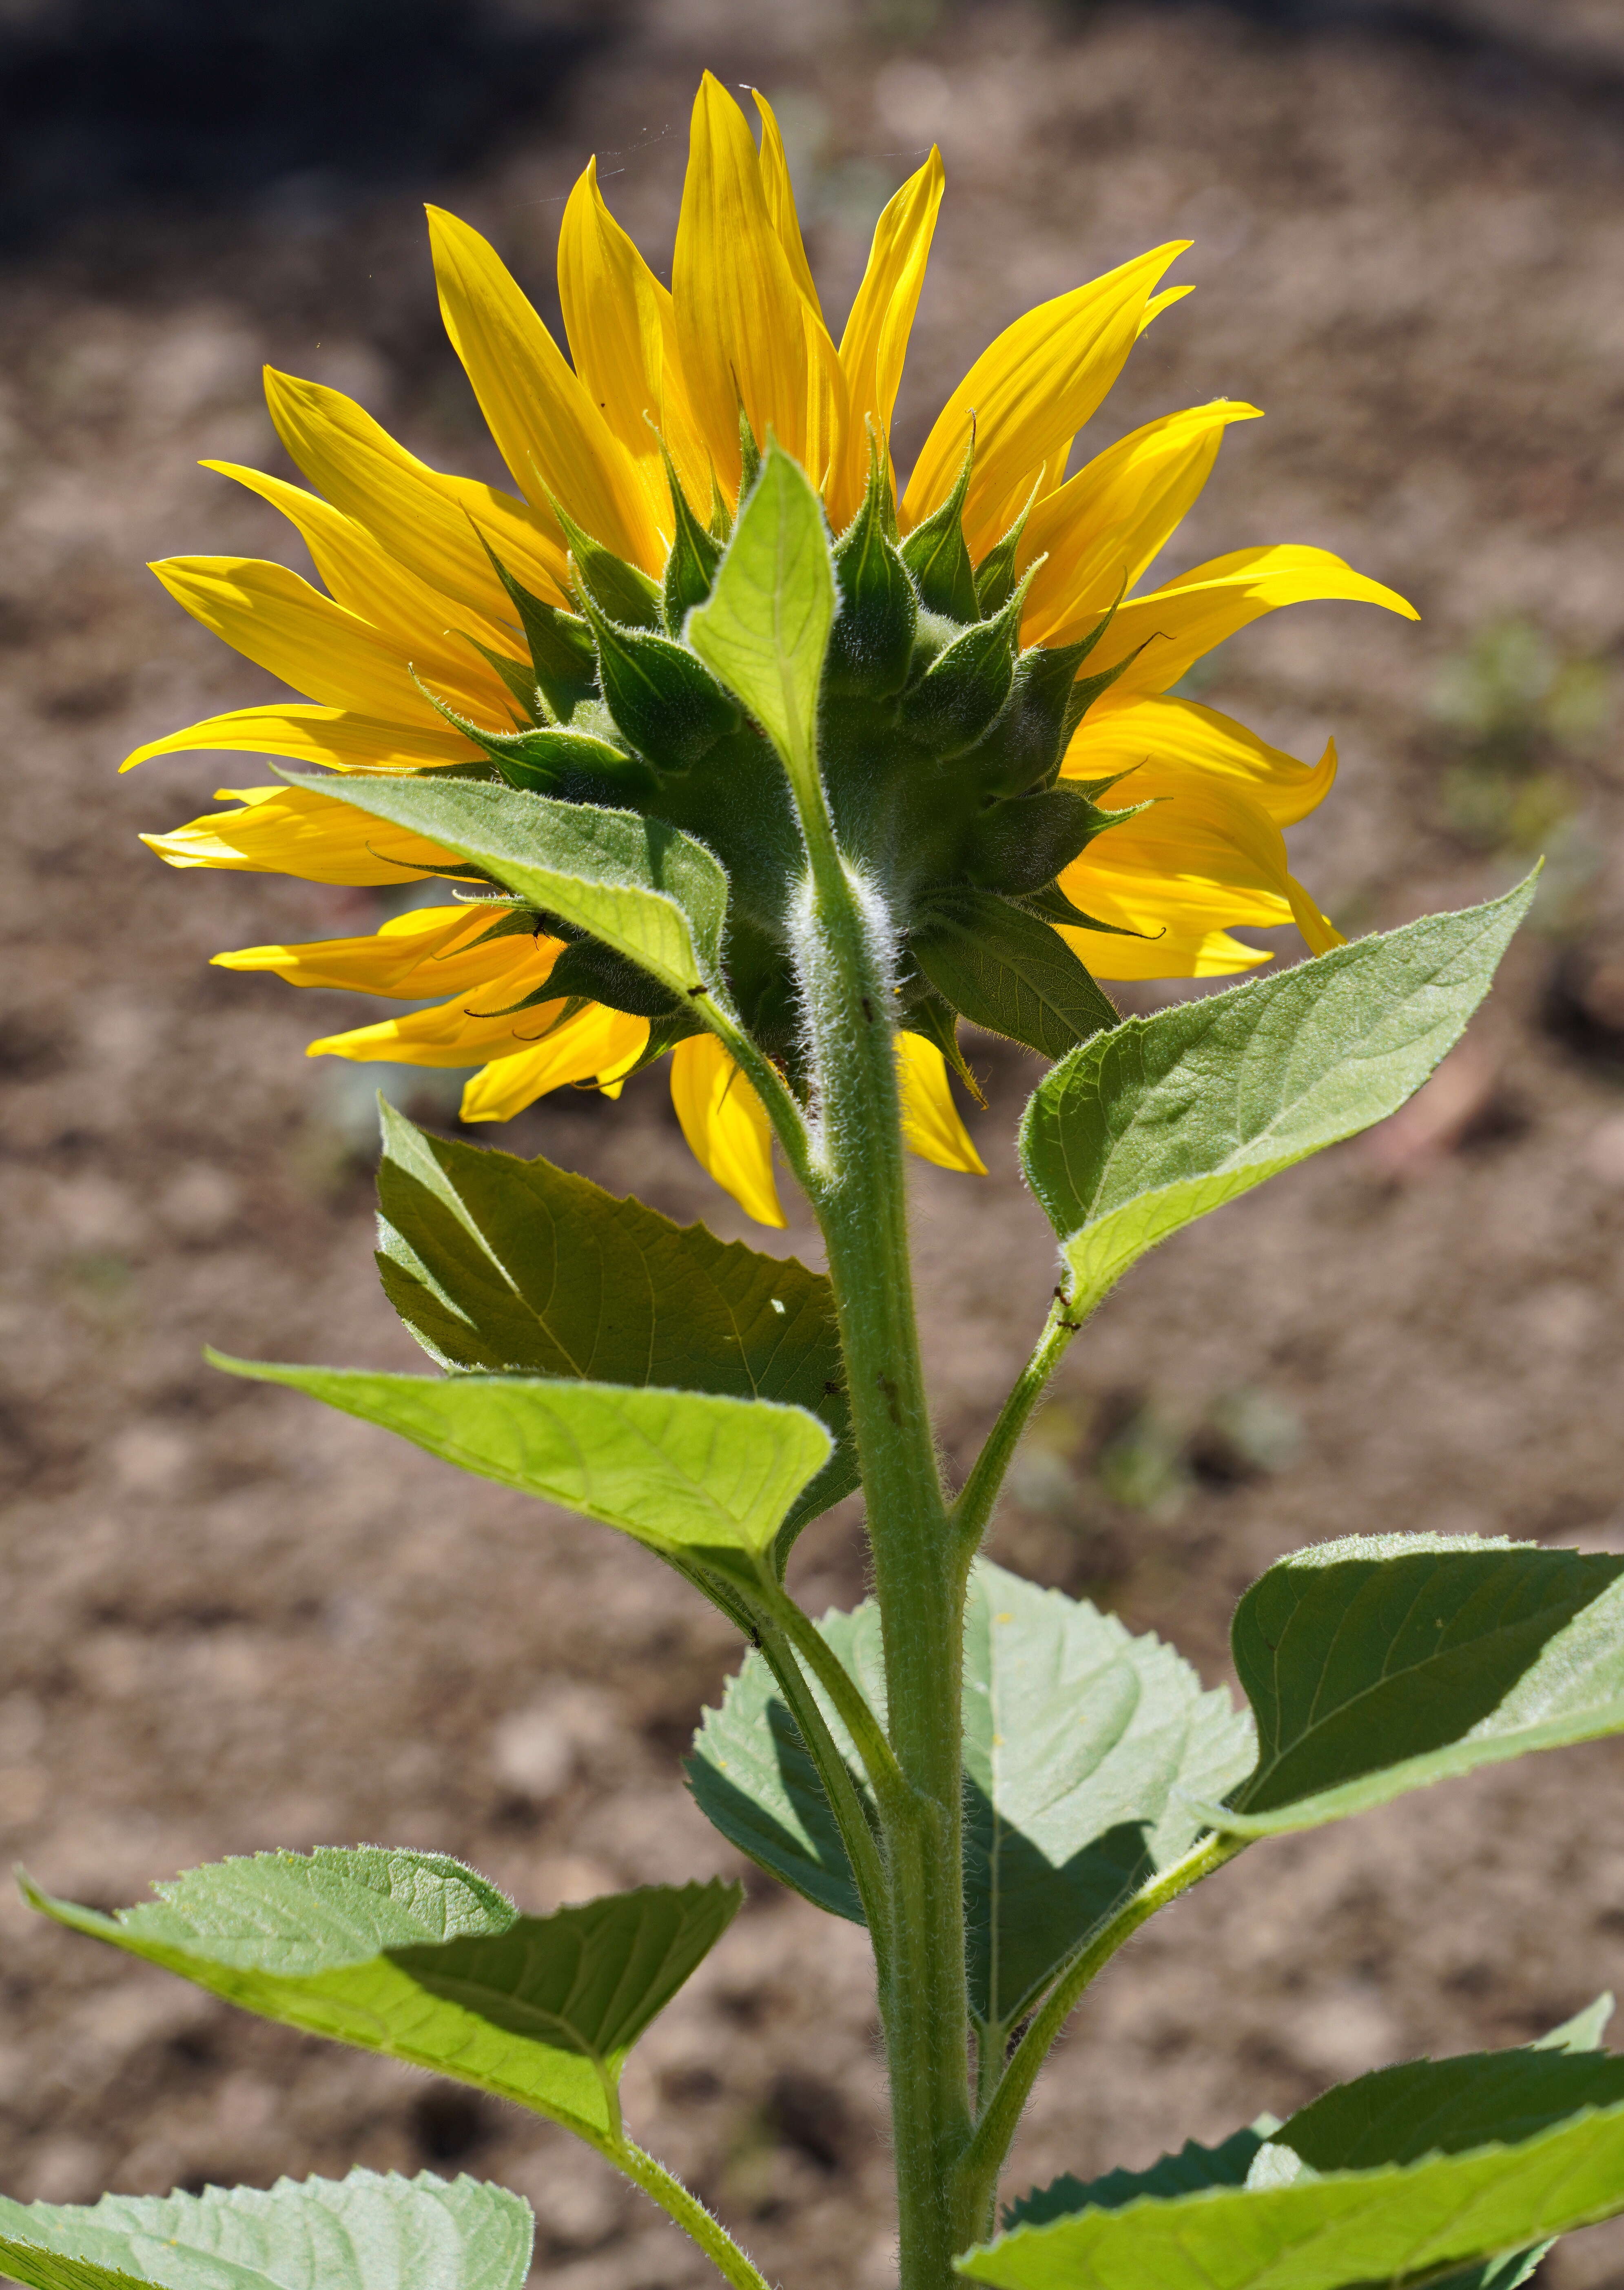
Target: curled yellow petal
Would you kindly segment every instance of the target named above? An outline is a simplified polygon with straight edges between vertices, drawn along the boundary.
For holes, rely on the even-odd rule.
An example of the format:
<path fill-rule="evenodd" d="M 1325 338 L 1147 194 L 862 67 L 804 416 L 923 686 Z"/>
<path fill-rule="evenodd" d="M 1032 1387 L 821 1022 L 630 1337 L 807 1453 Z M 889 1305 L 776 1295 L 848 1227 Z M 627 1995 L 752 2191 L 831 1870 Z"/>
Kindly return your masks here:
<path fill-rule="evenodd" d="M 146 743 L 132 753 L 120 767 L 124 772 L 160 755 L 203 750 L 252 753 L 316 763 L 337 771 L 400 771 L 458 764 L 476 758 L 480 751 L 450 725 L 404 725 L 382 722 L 335 708 L 290 706 L 230 710 Z"/>
<path fill-rule="evenodd" d="M 620 1080 L 643 1053 L 649 1032 L 648 1021 L 594 1004 L 562 1023 L 533 1046 L 492 1060 L 465 1086 L 460 1117 L 468 1123 L 508 1119 L 543 1095 L 563 1086 L 596 1085 L 610 1095 L 618 1095 Z M 548 1017 L 548 1005 L 530 1017 Z M 554 1018 L 563 1005 L 549 1005 Z"/>
<path fill-rule="evenodd" d="M 284 565 L 262 560 L 194 556 L 161 560 L 150 568 L 167 590 L 194 618 L 266 671 L 324 705 L 385 719 L 436 726 L 444 721 L 414 685 L 396 645 L 372 626 L 320 592 Z"/>
<path fill-rule="evenodd" d="M 866 270 L 842 337 L 838 353 L 849 395 L 848 421 L 844 448 L 827 492 L 830 518 L 837 532 L 856 514 L 864 492 L 868 462 L 867 420 L 870 417 L 887 452 L 892 418 L 945 181 L 940 153 L 933 146 L 927 162 L 893 196 L 876 222 Z"/>
<path fill-rule="evenodd" d="M 671 1054 L 671 1095 L 688 1146 L 707 1172 L 757 1223 L 781 1228 L 786 1221 L 778 1197 L 772 1165 L 771 1125 L 758 1095 L 722 1044 L 708 1032 L 678 1043 Z"/>
<path fill-rule="evenodd" d="M 1028 644 L 1049 642 L 1051 630 L 1070 627 L 1087 612 L 1099 613 L 1137 581 L 1166 543 L 1203 489 L 1228 426 L 1235 421 L 1259 418 L 1259 408 L 1220 401 L 1164 417 L 1131 434 L 1036 504 L 1027 522 L 1018 561 L 1020 569 L 1037 564 L 1022 617 L 1022 639 Z"/>
<path fill-rule="evenodd" d="M 615 436 L 638 467 L 655 524 L 668 528 L 670 513 L 659 444 L 663 437 L 690 501 L 702 517 L 709 513 L 709 459 L 700 439 L 681 372 L 673 299 L 609 211 L 599 188 L 594 160 L 579 179 L 565 206 L 558 249 L 559 291 L 567 336 L 577 372 Z"/>
<path fill-rule="evenodd" d="M 140 839 L 172 865 L 285 874 L 300 879 L 359 886 L 400 886 L 449 869 L 455 871 L 464 863 L 414 834 L 322 795 L 300 789 L 272 787 L 217 790 L 217 799 L 236 801 L 236 810 L 204 815 L 167 834 L 142 836 Z"/>
<path fill-rule="evenodd" d="M 312 493 L 252 468 L 211 460 L 201 465 L 240 483 L 279 509 L 299 531 L 332 597 L 389 639 L 410 670 L 447 701 L 493 729 L 510 729 L 513 713 L 506 685 L 465 637 L 446 628 L 456 609 L 444 596 L 392 559 L 366 529 Z M 473 637 L 511 658 L 524 648 L 514 633 L 472 613 L 456 613 Z"/>
<path fill-rule="evenodd" d="M 964 530 L 973 556 L 993 547 L 1024 505 L 1041 471 L 1057 474 L 1073 436 L 1093 413 L 1115 381 L 1135 340 L 1148 297 L 1162 274 L 1189 242 L 1171 242 L 1029 312 L 1012 324 L 985 350 L 951 396 L 927 438 L 905 492 L 900 518 L 906 530 L 943 501 L 958 474 L 974 421 L 975 464 L 964 509 Z"/>
<path fill-rule="evenodd" d="M 1191 701 L 1143 694 L 1116 703 L 1114 693 L 1088 714 L 1070 744 L 1061 769 L 1064 776 L 1091 782 L 1130 772 L 1135 775 L 1105 800 L 1108 803 L 1132 803 L 1164 789 L 1169 774 L 1232 784 L 1255 800 L 1280 829 L 1294 825 L 1318 806 L 1334 783 L 1337 764 L 1334 742 L 1329 742 L 1317 765 L 1310 766 L 1268 743 L 1236 719 Z"/>
<path fill-rule="evenodd" d="M 387 922 L 372 936 L 294 945 L 269 945 L 236 949 L 213 957 L 214 965 L 235 970 L 273 973 L 295 986 L 335 989 L 420 1001 L 438 994 L 460 995 L 494 984 L 500 990 L 476 997 L 487 1006 L 516 1001 L 546 981 L 564 942 L 543 935 L 515 934 L 492 939 L 487 936 L 497 916 L 488 905 L 414 909 Z"/>
<path fill-rule="evenodd" d="M 818 484 L 836 456 L 844 418 L 844 381 L 836 353 L 816 311 L 803 294 L 770 212 L 756 145 L 741 110 L 708 71 L 695 100 L 688 164 L 673 262 L 673 288 L 682 363 L 699 427 L 724 490 L 736 496 L 741 468 L 738 420 L 741 409 L 764 445 L 770 429 Z"/>
<path fill-rule="evenodd" d="M 1113 696 L 1162 692 L 1183 676 L 1195 661 L 1261 615 L 1282 605 L 1306 601 L 1357 601 L 1375 604 L 1411 620 L 1420 618 L 1413 607 L 1393 589 L 1355 571 L 1330 551 L 1300 544 L 1242 549 L 1201 565 L 1148 595 L 1124 601 L 1089 658 L 1086 673 L 1098 673 L 1139 653 L 1113 689 Z M 1097 610 L 1050 634 L 1044 641 L 1055 645 L 1081 636 L 1098 617 Z"/>
<path fill-rule="evenodd" d="M 289 456 L 321 495 L 371 532 L 395 559 L 460 605 L 505 626 L 513 612 L 480 540 L 482 534 L 513 576 L 547 602 L 563 603 L 567 583 L 566 553 L 549 517 L 546 525 L 528 506 L 492 486 L 435 470 L 404 448 L 355 402 L 334 389 L 266 368 L 267 407 Z"/>
<path fill-rule="evenodd" d="M 935 1045 L 911 1032 L 900 1030 L 896 1037 L 903 1139 L 909 1149 L 929 1163 L 957 1171 L 986 1176 L 987 1169 L 969 1135 L 952 1097 L 944 1054 Z"/>
<path fill-rule="evenodd" d="M 554 498 L 599 542 L 655 574 L 665 556 L 649 515 L 648 501 L 629 456 L 495 252 L 478 233 L 443 210 L 429 207 L 430 236 L 444 321 L 503 459 L 530 505 L 548 522 Z"/>

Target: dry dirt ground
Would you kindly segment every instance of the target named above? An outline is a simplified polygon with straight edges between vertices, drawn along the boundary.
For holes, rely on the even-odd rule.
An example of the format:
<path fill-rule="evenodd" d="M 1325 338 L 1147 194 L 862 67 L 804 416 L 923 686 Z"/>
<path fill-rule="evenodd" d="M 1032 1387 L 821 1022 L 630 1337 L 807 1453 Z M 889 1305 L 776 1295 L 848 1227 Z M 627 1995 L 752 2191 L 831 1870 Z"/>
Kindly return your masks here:
<path fill-rule="evenodd" d="M 648 10 L 572 83 L 548 132 L 442 194 L 495 236 L 543 300 L 560 200 L 588 149 L 652 255 L 668 254 L 687 103 L 700 63 L 783 96 L 832 303 L 851 290 L 876 203 L 937 135 L 950 188 L 903 409 L 913 436 L 972 354 L 1019 308 L 1175 234 L 1201 292 L 1156 326 L 1108 412 L 1113 430 L 1220 393 L 1270 409 L 1232 436 L 1179 559 L 1277 538 L 1327 543 L 1416 598 L 1420 629 L 1352 606 L 1300 607 L 1236 641 L 1204 693 L 1304 755 L 1335 731 L 1344 781 L 1296 844 L 1301 869 L 1348 928 L 1387 924 L 1503 885 L 1536 840 L 1555 851 L 1554 887 L 1470 1038 L 1412 1112 L 1195 1229 L 1136 1272 L 1070 1361 L 996 1534 L 1001 1557 L 1173 1639 L 1216 1681 L 1234 1596 L 1273 1555 L 1325 1534 L 1394 1527 L 1500 1533 L 1624 1550 L 1617 1361 L 1624 1329 L 1624 791 L 1608 683 L 1624 645 L 1624 42 L 1609 7 L 1460 6 L 1457 40 L 1275 29 L 1222 12 L 991 7 L 881 17 L 691 0 Z M 316 189 L 245 215 L 89 225 L 11 271 L 4 353 L 3 693 L 7 809 L 4 1323 L 12 1480 L 0 1628 L 0 1816 L 7 1846 L 52 1889 L 109 1906 L 196 1861 L 268 1846 L 380 1839 L 463 1854 L 530 1906 L 736 1866 L 676 1785 L 676 1758 L 739 1651 L 719 1621 L 637 1551 L 299 1402 L 212 1373 L 199 1351 L 414 1365 L 370 1269 L 367 1078 L 300 1056 L 348 1007 L 205 966 L 222 947 L 369 927 L 372 894 L 164 869 L 136 844 L 256 771 L 181 758 L 114 777 L 135 741 L 271 688 L 166 605 L 140 563 L 172 550 L 286 551 L 268 512 L 193 466 L 200 453 L 280 466 L 255 384 L 261 358 L 348 387 L 433 459 L 484 469 L 468 397 L 437 332 L 419 219 L 405 196 L 337 207 Z M 1146 1935 L 1082 2010 L 1022 2137 L 1018 2174 L 1138 2163 L 1395 2056 L 1525 2039 L 1624 1976 L 1624 1752 L 1607 1745 L 1530 1762 L 1246 1857 Z M 0 1906 L 0 2087 L 6 2192 L 63 2198 L 370 2166 L 464 2167 L 519 2186 L 538 2210 L 540 2269 L 556 2290 L 653 2290 L 703 2278 L 684 2244 L 563 2136 L 393 2068 L 257 2023 L 28 1917 Z M 860 1936 L 753 1878 L 748 1910 L 629 2072 L 630 2119 L 741 2233 L 772 2277 L 876 2290 L 890 2275 L 882 2087 Z M 1051 1248 L 1012 1159 L 1024 1061 L 987 1044 L 986 1182 L 920 1170 L 916 1206 L 924 1310 L 945 1447 L 962 1466 L 1044 1309 Z M 741 1222 L 687 1159 L 656 1077 L 614 1106 L 569 1094 L 501 1137 L 732 1235 Z M 1592 703 L 1588 739 L 1501 707 L 1475 751 L 1433 711 L 1441 677 L 1506 616 L 1537 625 Z M 807 1535 L 798 1567 L 814 1603 L 861 1595 L 857 1522 L 843 1512 Z M 1560 2290 L 1624 2281 L 1624 2238 L 1597 2230 L 1550 2264 Z"/>

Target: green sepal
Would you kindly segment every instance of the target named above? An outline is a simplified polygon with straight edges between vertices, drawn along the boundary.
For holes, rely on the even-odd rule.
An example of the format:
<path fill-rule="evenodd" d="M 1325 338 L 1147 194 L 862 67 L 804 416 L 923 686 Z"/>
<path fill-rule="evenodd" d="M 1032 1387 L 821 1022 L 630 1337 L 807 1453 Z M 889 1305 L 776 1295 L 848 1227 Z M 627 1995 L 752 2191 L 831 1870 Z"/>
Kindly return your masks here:
<path fill-rule="evenodd" d="M 1153 941 L 1160 933 L 1136 932 L 1128 926 L 1107 923 L 1077 908 L 1057 882 L 1022 895 L 1019 903 L 1046 923 L 1115 935 L 1122 935 Z"/>
<path fill-rule="evenodd" d="M 924 674 L 903 695 L 898 718 L 903 731 L 937 757 L 948 758 L 976 745 L 991 729 L 1009 699 L 1013 686 L 1023 593 L 1017 591 L 996 617 L 972 624 L 940 652 Z"/>
<path fill-rule="evenodd" d="M 969 445 L 955 484 L 940 508 L 911 530 L 900 545 L 901 555 L 917 586 L 920 600 L 926 608 L 961 623 L 975 623 L 980 617 L 974 572 L 963 529 L 962 516 L 972 470 L 974 450 L 973 425 Z"/>
<path fill-rule="evenodd" d="M 836 1445 L 828 1461 L 791 1506 L 777 1540 L 780 1567 L 799 1528 L 859 1484 L 833 1294 L 826 1275 L 714 1237 L 701 1225 L 680 1226 L 634 1197 L 620 1198 L 541 1158 L 531 1161 L 425 1133 L 382 1100 L 383 1156 L 379 1171 L 380 1272 L 389 1301 L 428 1355 L 448 1370 L 579 1376 L 625 1384 L 645 1383 L 804 1405 L 820 1418 Z M 699 1026 L 681 1013 L 651 1021 L 650 1058 Z"/>
<path fill-rule="evenodd" d="M 588 601 L 586 608 L 598 646 L 599 676 L 604 700 L 618 729 L 635 749 L 660 772 L 680 773 L 689 770 L 742 723 L 741 711 L 697 655 L 684 645 L 653 630 L 617 624 Z"/>
<path fill-rule="evenodd" d="M 536 679 L 533 665 L 524 665 L 486 645 L 475 637 L 465 636 L 465 639 L 503 683 L 526 724 L 542 724 L 548 720 L 548 708 Z"/>
<path fill-rule="evenodd" d="M 543 1000 L 555 1000 L 566 996 L 598 1004 L 629 1015 L 650 1020 L 670 1017 L 681 1005 L 680 1001 L 641 968 L 596 940 L 585 939 L 566 946 L 543 986 L 534 990 Z"/>
<path fill-rule="evenodd" d="M 674 534 L 661 583 L 661 613 L 667 634 L 678 637 L 688 611 L 707 599 L 721 554 L 720 544 L 694 515 L 670 456 L 662 441 L 661 448 L 674 519 Z"/>
<path fill-rule="evenodd" d="M 958 888 L 933 896 L 924 919 L 908 933 L 908 947 L 925 977 L 949 1005 L 971 1021 L 1058 1060 L 1094 1035 L 1118 1023 L 1118 1013 L 1077 957 L 1049 925 L 988 890 Z"/>
<path fill-rule="evenodd" d="M 739 412 L 739 424 L 741 471 L 738 497 L 739 506 L 741 510 L 747 497 L 753 489 L 759 476 L 763 456 L 761 447 L 741 403 Z"/>
<path fill-rule="evenodd" d="M 1033 646 L 1017 658 L 1009 701 L 976 750 L 975 760 L 980 785 L 988 797 L 1020 795 L 1055 782 L 1064 760 L 1068 720 L 1077 668 L 1087 648 L 1085 643 L 1057 647 Z"/>
<path fill-rule="evenodd" d="M 629 1080 L 668 1054 L 681 1042 L 708 1030 L 693 1013 L 692 1003 L 669 1013 L 650 1017 L 648 1038 L 633 1064 L 624 1069 L 621 1081 Z"/>
<path fill-rule="evenodd" d="M 1010 896 L 1028 899 L 1049 885 L 1098 836 L 1133 813 L 1104 812 L 1076 789 L 1058 786 L 998 802 L 975 820 L 971 834 L 965 869 L 972 882 Z"/>
<path fill-rule="evenodd" d="M 481 542 L 497 576 L 516 612 L 530 651 L 537 685 L 558 719 L 567 723 L 576 706 L 596 691 L 596 660 L 588 628 L 578 615 L 538 598 L 511 574 L 481 533 Z"/>
<path fill-rule="evenodd" d="M 981 615 L 996 614 L 1004 605 L 1015 588 L 1017 554 L 1036 493 L 1036 486 L 1015 522 L 974 570 L 978 605 Z"/>
<path fill-rule="evenodd" d="M 1079 677 L 1073 684 L 1061 728 L 1060 743 L 1061 757 L 1090 709 L 1099 698 L 1110 690 L 1154 639 L 1149 638 L 1110 669 L 1091 677 Z M 1089 640 L 1090 647 L 1104 632 L 1108 618 Z"/>
<path fill-rule="evenodd" d="M 460 2176 L 450 2182 L 427 2171 L 412 2179 L 356 2167 L 342 2179 L 281 2180 L 268 2190 L 243 2186 L 140 2197 L 106 2195 L 90 2206 L 0 2201 L 0 2268 L 6 2278 L 39 2290 L 524 2290 L 534 2241 L 530 2206 L 508 2190 Z"/>
<path fill-rule="evenodd" d="M 21 1878 L 25 1900 L 55 1921 L 171 1971 L 241 2007 L 279 2022 L 445 2075 L 549 2118 L 599 2146 L 620 2131 L 617 2084 L 628 2053 L 729 1926 L 743 1899 L 738 1885 L 650 1886 L 537 1916 L 525 1916 L 490 1881 L 446 1855 L 374 1846 L 263 1854 L 198 1868 L 156 1887 L 159 1898 L 112 1916 L 47 1896 Z"/>
<path fill-rule="evenodd" d="M 659 792 L 659 776 L 642 760 L 574 726 L 541 726 L 509 733 L 492 733 L 466 719 L 454 717 L 459 728 L 484 752 L 508 785 L 568 801 L 596 800 L 615 806 L 633 806 Z"/>
<path fill-rule="evenodd" d="M 660 622 L 661 594 L 659 585 L 646 574 L 600 542 L 580 527 L 555 497 L 550 504 L 564 532 L 569 550 L 575 583 L 583 608 L 589 600 L 611 619 L 627 627 L 657 628 Z"/>
<path fill-rule="evenodd" d="M 917 616 L 917 596 L 894 539 L 895 512 L 890 479 L 883 456 L 871 435 L 869 468 L 862 507 L 835 548 L 834 559 L 841 601 L 824 669 L 824 691 L 833 696 L 854 695 L 879 699 L 900 693 L 907 680 L 912 661 Z"/>

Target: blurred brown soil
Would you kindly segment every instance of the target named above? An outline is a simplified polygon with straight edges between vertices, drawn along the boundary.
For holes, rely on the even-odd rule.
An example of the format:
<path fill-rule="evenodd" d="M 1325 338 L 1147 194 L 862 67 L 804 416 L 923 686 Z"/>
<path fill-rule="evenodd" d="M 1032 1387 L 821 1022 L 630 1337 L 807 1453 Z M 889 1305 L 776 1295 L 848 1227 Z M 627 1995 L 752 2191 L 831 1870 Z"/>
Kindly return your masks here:
<path fill-rule="evenodd" d="M 268 510 L 193 466 L 199 454 L 282 466 L 256 391 L 261 358 L 349 388 L 432 459 L 489 467 L 438 328 L 417 214 L 388 199 L 350 215 L 90 230 L 10 276 L 0 407 L 7 536 L 0 564 L 12 924 L 0 1005 L 6 1091 L 4 1313 L 12 1493 L 0 1639 L 0 1816 L 8 1846 L 51 1888 L 112 1906 L 196 1861 L 267 1846 L 380 1839 L 461 1854 L 536 1909 L 612 1886 L 735 1867 L 677 1785 L 675 1762 L 738 1647 L 639 1552 L 304 1405 L 206 1370 L 204 1341 L 253 1356 L 414 1365 L 372 1274 L 365 1073 L 304 1062 L 301 1045 L 356 1005 L 208 969 L 220 948 L 371 928 L 372 894 L 160 868 L 133 840 L 263 776 L 250 760 L 180 758 L 113 775 L 136 741 L 272 688 L 166 605 L 141 560 L 188 549 L 289 554 Z M 1489 48 L 1265 32 L 1224 13 L 981 6 L 881 35 L 829 1 L 764 14 L 731 0 L 658 6 L 576 85 L 559 133 L 444 196 L 496 237 L 543 301 L 560 201 L 588 149 L 651 255 L 668 253 L 690 92 L 700 64 L 786 97 L 830 304 L 844 308 L 876 200 L 939 135 L 950 188 L 903 409 L 912 436 L 990 332 L 1032 302 L 1174 235 L 1200 293 L 1157 323 L 1107 411 L 1102 435 L 1220 393 L 1269 409 L 1232 436 L 1176 561 L 1276 539 L 1325 543 L 1416 599 L 1420 629 L 1351 605 L 1295 608 L 1236 641 L 1204 693 L 1298 754 L 1338 737 L 1342 785 L 1293 842 L 1301 872 L 1350 930 L 1492 893 L 1522 863 L 1456 833 L 1443 799 L 1451 754 L 1427 706 L 1438 667 L 1498 615 L 1533 619 L 1568 653 L 1616 659 L 1624 638 L 1624 43 L 1608 7 L 1458 6 Z M 1186 1235 L 1134 1274 L 1076 1350 L 996 1536 L 1001 1557 L 1172 1638 L 1218 1680 L 1234 1596 L 1276 1553 L 1338 1533 L 1425 1527 L 1624 1549 L 1618 1364 L 1624 1327 L 1624 1020 L 1604 990 L 1624 916 L 1624 777 L 1606 741 L 1567 773 L 1555 891 L 1458 1057 L 1391 1130 L 1331 1154 Z M 1624 1751 L 1604 1745 L 1484 1775 L 1322 1834 L 1260 1848 L 1164 1919 L 1100 1983 L 1035 2107 L 1016 2177 L 1140 2162 L 1395 2056 L 1525 2039 L 1624 1975 Z M 349 2166 L 465 2167 L 520 2186 L 538 2208 L 543 2272 L 559 2290 L 650 2290 L 704 2277 L 682 2242 L 563 2136 L 388 2066 L 259 2024 L 28 1917 L 0 1906 L 0 2079 L 9 2193 L 63 2198 Z M 772 2278 L 876 2290 L 890 2273 L 882 2085 L 861 1936 L 758 1881 L 736 1930 L 645 2044 L 628 2078 L 631 2120 L 736 2226 Z M 916 1202 L 925 1322 L 946 1450 L 961 1468 L 1044 1310 L 1052 1250 L 1012 1158 L 1027 1063 L 987 1043 L 986 1183 L 919 1170 Z M 691 1164 L 654 1076 L 613 1106 L 571 1094 L 494 1135 L 732 1234 L 748 1229 Z M 799 1581 L 814 1605 L 861 1595 L 861 1548 L 849 1508 L 806 1535 Z M 1564 2247 L 1559 2290 L 1624 2281 L 1624 2240 L 1604 2230 Z"/>

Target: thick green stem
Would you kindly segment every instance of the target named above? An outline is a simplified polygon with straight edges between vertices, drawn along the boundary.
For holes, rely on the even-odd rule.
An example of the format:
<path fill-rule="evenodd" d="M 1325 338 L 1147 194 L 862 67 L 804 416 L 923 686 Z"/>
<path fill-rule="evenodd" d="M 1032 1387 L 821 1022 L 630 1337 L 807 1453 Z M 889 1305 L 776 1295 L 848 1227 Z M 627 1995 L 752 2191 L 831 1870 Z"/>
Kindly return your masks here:
<path fill-rule="evenodd" d="M 881 1798 L 891 1907 L 891 1955 L 880 1994 L 892 2089 L 902 2290 L 948 2290 L 960 2231 L 948 2191 L 969 2132 L 969 2027 L 962 1889 L 962 1677 L 964 1573 L 948 1518 L 924 1389 L 908 1243 L 900 1106 L 884 926 L 828 843 L 809 835 L 812 862 L 800 934 L 803 984 L 820 1101 L 811 1195 L 823 1233 L 837 1303 L 882 1621 L 890 1740 L 906 1789 Z"/>
<path fill-rule="evenodd" d="M 1049 1381 L 1079 1327 L 1063 1289 L 1057 1288 L 1051 1311 L 1036 1347 L 1009 1396 L 952 1509 L 953 1526 L 961 1543 L 972 1554 L 979 1548 L 1020 1438 Z"/>
<path fill-rule="evenodd" d="M 1211 1834 L 1164 1871 L 1148 1882 L 1079 1949 L 1033 2016 L 1010 2059 L 958 2166 L 956 2194 L 961 2214 L 972 2222 L 972 2232 L 984 2236 L 989 2229 L 1000 2172 L 1038 2073 L 1072 2010 L 1102 1967 L 1152 1915 L 1244 1849 L 1244 1838 Z"/>
<path fill-rule="evenodd" d="M 700 2201 L 652 2156 L 624 2136 L 604 2146 L 604 2154 L 682 2228 L 736 2290 L 771 2290 L 765 2278 Z"/>

